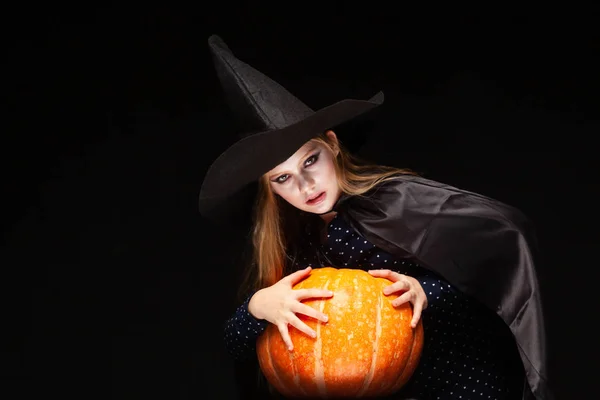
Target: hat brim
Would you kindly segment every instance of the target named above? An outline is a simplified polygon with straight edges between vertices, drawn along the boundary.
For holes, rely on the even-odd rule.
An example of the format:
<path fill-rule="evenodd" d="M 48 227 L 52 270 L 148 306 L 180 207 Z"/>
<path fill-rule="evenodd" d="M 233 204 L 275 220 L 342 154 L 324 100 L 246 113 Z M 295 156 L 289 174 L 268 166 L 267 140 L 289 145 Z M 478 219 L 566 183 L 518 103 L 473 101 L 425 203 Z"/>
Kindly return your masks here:
<path fill-rule="evenodd" d="M 333 128 L 358 116 L 382 104 L 384 99 L 383 93 L 379 92 L 369 100 L 345 99 L 317 111 L 313 114 L 298 122 L 281 129 L 265 131 L 244 137 L 225 150 L 212 164 L 207 171 L 200 190 L 199 199 L 199 209 L 201 214 L 207 217 L 214 217 L 213 213 L 219 205 L 242 191 L 250 184 L 257 181 L 259 177 L 287 159 L 292 155 L 304 144 L 326 130 Z"/>

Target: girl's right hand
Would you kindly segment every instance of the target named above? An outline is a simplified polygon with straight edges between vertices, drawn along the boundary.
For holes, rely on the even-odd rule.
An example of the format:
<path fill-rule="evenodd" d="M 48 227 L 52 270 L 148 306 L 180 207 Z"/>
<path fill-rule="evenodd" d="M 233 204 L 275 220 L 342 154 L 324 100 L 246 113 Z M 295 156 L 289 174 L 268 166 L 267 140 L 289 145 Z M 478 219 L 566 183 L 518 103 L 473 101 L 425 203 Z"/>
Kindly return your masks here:
<path fill-rule="evenodd" d="M 290 337 L 287 325 L 291 325 L 299 330 L 312 337 L 316 337 L 316 332 L 303 322 L 296 314 L 299 313 L 326 323 L 329 317 L 300 301 L 312 298 L 328 298 L 334 295 L 330 290 L 314 289 L 300 289 L 294 290 L 293 286 L 308 276 L 312 267 L 297 271 L 283 278 L 278 282 L 271 286 L 260 290 L 255 293 L 250 300 L 248 307 L 249 312 L 256 318 L 266 320 L 277 326 L 284 342 L 290 351 L 293 350 L 293 344 Z"/>

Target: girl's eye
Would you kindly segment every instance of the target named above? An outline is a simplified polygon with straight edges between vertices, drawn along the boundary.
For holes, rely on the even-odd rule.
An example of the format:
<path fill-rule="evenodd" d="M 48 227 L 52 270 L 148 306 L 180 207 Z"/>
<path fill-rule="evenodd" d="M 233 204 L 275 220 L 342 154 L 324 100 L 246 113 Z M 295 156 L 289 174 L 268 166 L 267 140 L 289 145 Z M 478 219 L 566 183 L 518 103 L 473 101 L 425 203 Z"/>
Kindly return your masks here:
<path fill-rule="evenodd" d="M 280 176 L 275 179 L 275 182 L 279 183 L 283 183 L 287 180 L 288 176 L 289 175 L 285 174 Z"/>
<path fill-rule="evenodd" d="M 305 166 L 309 166 L 314 164 L 318 159 L 319 158 L 319 154 L 317 152 L 317 154 L 310 156 L 305 162 Z"/>

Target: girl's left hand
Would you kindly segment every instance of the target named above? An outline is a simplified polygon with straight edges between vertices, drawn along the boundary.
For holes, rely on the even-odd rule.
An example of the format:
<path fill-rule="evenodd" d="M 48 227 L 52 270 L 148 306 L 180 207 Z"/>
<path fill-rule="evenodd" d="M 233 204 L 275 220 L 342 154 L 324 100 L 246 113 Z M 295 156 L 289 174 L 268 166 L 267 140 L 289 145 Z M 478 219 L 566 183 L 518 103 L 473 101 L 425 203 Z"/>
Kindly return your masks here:
<path fill-rule="evenodd" d="M 418 280 L 412 277 L 389 270 L 385 269 L 381 269 L 379 270 L 369 270 L 368 272 L 373 276 L 387 279 L 393 282 L 391 285 L 387 286 L 383 289 L 383 292 L 386 296 L 394 293 L 403 292 L 400 296 L 392 301 L 393 306 L 397 307 L 407 302 L 413 303 L 413 318 L 411 322 L 411 327 L 414 328 L 416 327 L 420 318 L 422 310 L 427 309 L 427 298 L 423 289 Z"/>

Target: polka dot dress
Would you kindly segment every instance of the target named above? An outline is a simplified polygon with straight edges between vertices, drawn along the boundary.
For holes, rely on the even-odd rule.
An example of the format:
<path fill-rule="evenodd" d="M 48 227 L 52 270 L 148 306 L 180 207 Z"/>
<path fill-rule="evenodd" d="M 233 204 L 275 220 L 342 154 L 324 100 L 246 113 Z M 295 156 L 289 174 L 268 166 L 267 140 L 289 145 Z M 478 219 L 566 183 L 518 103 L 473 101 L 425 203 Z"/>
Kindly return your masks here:
<path fill-rule="evenodd" d="M 425 344 L 420 363 L 410 382 L 402 391 L 402 396 L 412 396 L 419 399 L 493 399 L 498 400 L 521 399 L 523 380 L 523 371 L 520 359 L 510 331 L 498 316 L 459 292 L 444 280 L 410 260 L 399 260 L 378 248 L 359 235 L 338 215 L 327 226 L 327 240 L 321 245 L 317 239 L 307 241 L 308 247 L 296 264 L 298 269 L 310 266 L 317 268 L 327 264 L 346 268 L 373 269 L 389 269 L 418 279 L 427 295 L 428 308 L 423 311 L 422 317 L 425 334 Z M 225 324 L 225 344 L 230 353 L 238 360 L 255 355 L 255 342 L 269 322 L 255 319 L 247 310 L 249 297 Z"/>

